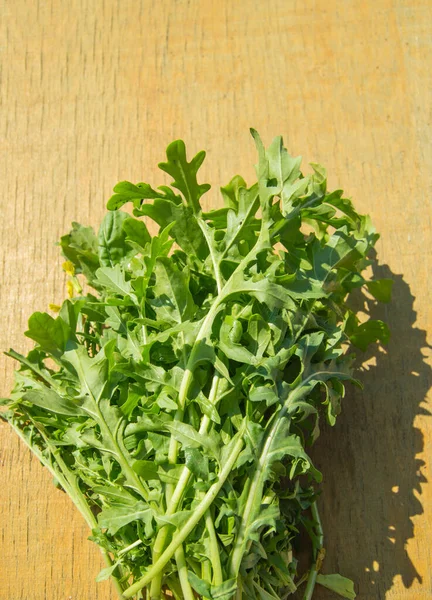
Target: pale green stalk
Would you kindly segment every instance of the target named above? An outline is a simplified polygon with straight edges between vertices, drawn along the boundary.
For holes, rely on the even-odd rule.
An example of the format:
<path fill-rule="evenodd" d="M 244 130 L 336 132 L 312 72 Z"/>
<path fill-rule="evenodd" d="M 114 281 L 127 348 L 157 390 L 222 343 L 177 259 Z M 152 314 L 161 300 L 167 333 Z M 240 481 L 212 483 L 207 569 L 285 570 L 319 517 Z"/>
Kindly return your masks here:
<path fill-rule="evenodd" d="M 242 600 L 243 596 L 243 589 L 242 582 L 240 574 L 237 578 L 237 588 L 235 596 L 235 600 Z"/>
<path fill-rule="evenodd" d="M 210 561 L 209 559 L 206 559 L 202 561 L 201 566 L 201 577 L 204 581 L 209 582 L 211 582 L 212 577 L 212 573 Z M 203 597 L 207 600 L 209 598 L 206 596 Z"/>
<path fill-rule="evenodd" d="M 200 503 L 194 509 L 193 513 L 182 527 L 175 533 L 171 542 L 156 562 L 151 567 L 144 576 L 126 590 L 123 594 L 123 598 L 131 598 L 140 590 L 144 587 L 157 575 L 163 570 L 165 566 L 171 559 L 177 549 L 187 538 L 202 518 L 217 496 L 229 475 L 244 445 L 243 436 L 240 434 L 228 458 L 219 475 L 218 481 L 211 486 Z"/>
<path fill-rule="evenodd" d="M 120 556 L 128 552 L 132 549 L 142 544 L 143 543 L 141 539 L 139 539 L 137 540 L 125 548 L 118 552 L 118 556 Z"/>
<path fill-rule="evenodd" d="M 210 560 L 213 571 L 213 579 L 212 583 L 215 585 L 221 585 L 223 582 L 223 576 L 220 558 L 220 554 L 217 537 L 213 520 L 210 509 L 208 509 L 205 516 L 205 522 L 207 530 L 209 534 L 210 542 Z"/>
<path fill-rule="evenodd" d="M 243 558 L 245 547 L 247 541 L 246 537 L 247 529 L 253 514 L 256 510 L 257 499 L 262 491 L 264 471 L 267 463 L 267 456 L 271 448 L 272 443 L 281 422 L 281 417 L 286 413 L 287 409 L 285 407 L 276 415 L 276 419 L 270 429 L 258 462 L 258 465 L 252 479 L 245 508 L 243 513 L 241 522 L 230 560 L 229 571 L 231 577 L 237 577 L 239 572 L 241 562 Z"/>
<path fill-rule="evenodd" d="M 322 525 L 317 506 L 317 502 L 316 501 L 311 504 L 311 511 L 315 529 L 317 535 L 317 539 L 314 546 L 315 561 L 309 572 L 306 588 L 304 594 L 303 600 L 311 600 L 312 598 L 318 574 L 321 566 L 324 540 L 324 535 Z"/>
<path fill-rule="evenodd" d="M 195 600 L 195 599 L 188 577 L 188 570 L 184 552 L 182 544 L 180 545 L 175 552 L 175 556 L 178 572 L 181 587 L 183 596 L 183 600 Z"/>
<path fill-rule="evenodd" d="M 179 480 L 174 490 L 171 484 L 168 491 L 167 485 L 167 508 L 166 515 L 172 515 L 176 511 L 188 483 L 191 473 L 186 464 L 182 470 Z M 153 549 L 153 562 L 157 561 L 161 554 L 165 546 L 165 542 L 168 534 L 168 526 L 164 526 L 158 532 Z M 158 600 L 160 593 L 162 582 L 163 573 L 159 573 L 154 579 L 151 584 L 150 595 L 150 600 Z M 214 405 L 217 400 L 217 392 L 220 376 L 216 373 L 213 378 L 212 387 L 209 395 L 209 399 Z M 209 416 L 205 415 L 201 422 L 199 433 L 203 435 L 207 433 L 210 422 Z"/>

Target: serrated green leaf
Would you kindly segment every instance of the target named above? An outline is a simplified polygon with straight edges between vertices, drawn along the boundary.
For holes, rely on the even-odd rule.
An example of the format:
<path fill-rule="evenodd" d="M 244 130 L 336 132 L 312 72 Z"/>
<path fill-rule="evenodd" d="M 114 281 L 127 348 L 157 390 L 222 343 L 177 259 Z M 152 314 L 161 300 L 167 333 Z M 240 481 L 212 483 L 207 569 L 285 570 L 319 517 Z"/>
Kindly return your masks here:
<path fill-rule="evenodd" d="M 183 204 L 174 204 L 172 201 L 164 199 L 157 199 L 151 204 L 144 204 L 139 209 L 135 209 L 134 214 L 137 216 L 147 216 L 154 220 L 161 228 L 165 228 L 172 224 L 170 232 L 176 242 L 186 253 L 204 260 L 208 254 L 208 249 L 202 231 L 199 226 L 194 215 L 192 208 Z"/>
<path fill-rule="evenodd" d="M 100 527 L 108 529 L 108 534 L 115 535 L 119 529 L 132 522 L 137 521 L 143 521 L 147 534 L 151 535 L 153 515 L 151 508 L 141 501 L 138 501 L 132 509 L 130 505 L 118 505 L 103 510 L 98 516 L 98 522 Z"/>
<path fill-rule="evenodd" d="M 237 175 L 231 179 L 231 181 L 225 186 L 220 188 L 224 201 L 225 206 L 236 211 L 237 212 L 239 204 L 239 197 L 240 189 L 247 187 L 245 180 L 241 176 Z"/>
<path fill-rule="evenodd" d="M 97 270 L 96 274 L 97 282 L 109 292 L 120 295 L 124 297 L 128 296 L 130 297 L 134 297 L 133 289 L 130 282 L 126 280 L 125 274 L 118 263 L 115 267 L 102 267 Z"/>
<path fill-rule="evenodd" d="M 73 366 L 76 372 L 84 393 L 91 394 L 94 399 L 99 400 L 106 388 L 108 376 L 108 362 L 103 348 L 96 357 L 90 357 L 85 348 L 80 345 L 64 354 L 64 359 Z"/>
<path fill-rule="evenodd" d="M 199 185 L 197 182 L 197 172 L 205 157 L 205 152 L 201 151 L 188 163 L 186 157 L 186 151 L 184 142 L 180 139 L 171 143 L 168 147 L 166 152 L 167 156 L 167 163 L 159 163 L 158 167 L 173 177 L 173 186 L 180 190 L 184 197 L 189 207 L 197 214 L 201 209 L 199 201 L 202 195 L 210 189 L 210 184 L 203 184 Z"/>
<path fill-rule="evenodd" d="M 140 183 L 136 185 L 126 181 L 117 183 L 113 190 L 115 193 L 110 199 L 107 204 L 107 210 L 116 210 L 128 202 L 139 202 L 144 199 L 156 199 L 166 196 L 162 193 L 155 190 L 147 183 Z"/>
<path fill-rule="evenodd" d="M 195 476 L 204 480 L 204 481 L 208 480 L 209 474 L 209 470 L 208 457 L 203 454 L 198 448 L 189 448 L 191 447 L 185 449 L 185 463 L 188 468 Z"/>
<path fill-rule="evenodd" d="M 154 462 L 146 460 L 137 460 L 132 465 L 133 469 L 142 479 L 147 480 L 154 479 L 158 479 L 158 466 Z"/>
<path fill-rule="evenodd" d="M 74 265 L 75 273 L 83 273 L 90 282 L 92 282 L 95 272 L 100 265 L 98 254 L 98 241 L 93 228 L 80 225 L 79 223 L 73 222 L 71 231 L 66 235 L 62 236 L 60 243 L 63 256 Z"/>
<path fill-rule="evenodd" d="M 151 241 L 151 237 L 146 226 L 144 222 L 134 218 L 128 218 L 123 221 L 123 229 L 127 239 L 136 243 L 140 246 L 143 247 Z"/>
<path fill-rule="evenodd" d="M 297 475 L 300 473 L 306 473 L 310 470 L 319 481 L 320 475 L 313 467 L 310 459 L 305 452 L 301 441 L 300 437 L 289 433 L 290 429 L 290 424 L 287 418 L 282 419 L 266 455 L 266 466 L 264 470 L 265 477 L 268 474 L 272 464 L 283 459 L 288 456 L 294 461 L 292 465 L 298 465 L 301 467 L 295 471 Z M 293 477 L 294 471 L 292 466 L 290 477 Z"/>
<path fill-rule="evenodd" d="M 189 424 L 176 421 L 169 423 L 165 425 L 175 439 L 181 443 L 186 448 L 199 448 L 201 447 L 214 453 L 216 453 L 216 448 L 212 439 L 199 433 Z"/>
<path fill-rule="evenodd" d="M 84 415 L 85 413 L 80 407 L 80 401 L 75 402 L 70 398 L 59 395 L 54 391 L 44 386 L 41 386 L 37 389 L 30 390 L 24 393 L 22 397 L 25 401 L 51 412 L 63 415 L 74 416 Z"/>
<path fill-rule="evenodd" d="M 58 357 L 62 355 L 66 347 L 68 341 L 71 337 L 71 330 L 67 323 L 60 317 L 55 319 L 46 313 L 36 312 L 29 318 L 28 324 L 29 328 L 24 334 L 38 343 L 41 349 Z"/>
<path fill-rule="evenodd" d="M 275 596 L 275 595 L 268 592 L 257 583 L 257 582 L 253 581 L 253 585 L 255 589 L 256 589 L 258 594 L 258 598 L 261 600 L 279 600 L 279 597 Z"/>

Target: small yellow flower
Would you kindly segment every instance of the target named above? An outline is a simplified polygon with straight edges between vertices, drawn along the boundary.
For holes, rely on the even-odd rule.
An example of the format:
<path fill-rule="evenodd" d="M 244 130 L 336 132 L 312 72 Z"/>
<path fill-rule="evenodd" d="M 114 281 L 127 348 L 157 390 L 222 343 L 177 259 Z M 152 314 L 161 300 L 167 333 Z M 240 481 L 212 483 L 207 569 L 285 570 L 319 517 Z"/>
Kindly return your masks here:
<path fill-rule="evenodd" d="M 62 266 L 63 269 L 68 275 L 73 276 L 75 275 L 75 268 L 72 262 L 70 261 L 65 261 Z"/>

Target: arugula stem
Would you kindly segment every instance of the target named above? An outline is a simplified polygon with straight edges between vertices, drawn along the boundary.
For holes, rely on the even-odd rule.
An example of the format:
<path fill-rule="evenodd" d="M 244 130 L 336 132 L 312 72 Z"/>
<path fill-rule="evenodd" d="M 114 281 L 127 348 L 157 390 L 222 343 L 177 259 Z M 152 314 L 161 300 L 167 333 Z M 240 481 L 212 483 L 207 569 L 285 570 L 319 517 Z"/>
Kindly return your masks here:
<path fill-rule="evenodd" d="M 123 592 L 123 598 L 131 598 L 137 592 L 149 583 L 162 570 L 172 557 L 179 546 L 184 542 L 201 519 L 214 501 L 229 475 L 244 445 L 242 431 L 239 436 L 228 458 L 219 475 L 218 479 L 209 489 L 200 503 L 196 506 L 192 515 L 180 529 L 175 533 L 171 542 L 159 558 L 150 568 L 144 576 Z"/>
<path fill-rule="evenodd" d="M 316 584 L 317 576 L 321 567 L 322 561 L 324 557 L 324 551 L 323 547 L 324 541 L 324 535 L 321 521 L 317 505 L 316 499 L 311 506 L 312 519 L 313 519 L 315 531 L 317 536 L 314 546 L 314 563 L 309 572 L 308 578 L 303 600 L 311 600 L 313 595 L 314 589 Z"/>
<path fill-rule="evenodd" d="M 193 378 L 192 366 L 195 360 L 195 356 L 199 349 L 199 342 L 206 338 L 211 329 L 214 320 L 223 302 L 232 294 L 231 285 L 231 280 L 235 273 L 243 271 L 252 258 L 259 251 L 262 229 L 260 235 L 254 246 L 246 256 L 242 260 L 236 268 L 234 272 L 222 289 L 218 290 L 218 295 L 209 310 L 198 332 L 191 350 L 188 362 L 181 383 L 179 393 L 179 407 L 184 408 L 189 388 Z"/>
<path fill-rule="evenodd" d="M 254 513 L 257 509 L 257 499 L 260 495 L 263 484 L 263 478 L 269 452 L 280 425 L 288 410 L 289 403 L 304 382 L 300 386 L 291 391 L 286 402 L 280 411 L 276 413 L 273 422 L 270 427 L 264 440 L 262 450 L 251 483 L 245 508 L 241 517 L 241 523 L 229 562 L 229 569 L 230 577 L 237 577 L 238 575 L 246 544 L 246 533 Z"/>
<path fill-rule="evenodd" d="M 191 473 L 187 466 L 184 466 L 178 482 L 169 499 L 166 515 L 172 515 L 176 510 L 179 504 L 184 491 L 188 483 Z M 213 377 L 211 389 L 209 395 L 209 401 L 212 405 L 216 405 L 217 399 L 218 388 L 220 381 L 220 375 L 217 372 Z M 207 415 L 204 415 L 201 421 L 199 431 L 199 435 L 205 435 L 208 431 L 211 421 Z"/>
<path fill-rule="evenodd" d="M 139 539 L 137 540 L 125 548 L 118 552 L 118 556 L 120 556 L 128 552 L 135 547 L 143 543 L 141 539 Z"/>
<path fill-rule="evenodd" d="M 213 520 L 210 509 L 208 509 L 205 514 L 205 523 L 207 530 L 209 534 L 210 542 L 210 560 L 213 571 L 213 585 L 221 585 L 223 582 L 223 575 L 218 544 L 217 536 Z"/>
<path fill-rule="evenodd" d="M 175 557 L 178 571 L 179 578 L 182 590 L 184 600 L 195 600 L 195 599 L 188 577 L 188 572 L 187 565 L 184 553 L 183 547 L 181 544 L 177 549 L 175 553 Z"/>
<path fill-rule="evenodd" d="M 180 386 L 178 402 L 179 408 L 175 416 L 175 420 L 181 420 L 183 417 L 183 413 L 187 397 L 188 390 L 193 379 L 193 372 L 192 368 L 194 364 L 197 352 L 199 351 L 199 342 L 207 337 L 211 329 L 214 320 L 222 304 L 232 293 L 230 288 L 231 280 L 229 280 L 221 289 L 218 283 L 218 295 L 206 316 L 198 332 L 191 350 L 184 374 Z M 254 246 L 238 265 L 231 277 L 239 271 L 241 272 L 258 252 L 262 235 L 263 229 L 261 229 L 260 234 Z M 175 465 L 178 451 L 178 442 L 171 437 L 169 452 L 169 460 Z"/>
<path fill-rule="evenodd" d="M 237 588 L 235 596 L 235 600 L 242 600 L 243 596 L 243 589 L 242 580 L 240 574 L 239 574 L 237 578 Z"/>
<path fill-rule="evenodd" d="M 167 505 L 166 516 L 171 515 L 176 511 L 189 480 L 191 473 L 186 464 L 182 471 L 176 486 L 174 490 L 172 484 L 168 484 L 166 493 L 167 501 Z M 160 528 L 156 537 L 153 549 L 153 563 L 158 560 L 165 546 L 165 542 L 167 537 L 169 528 L 166 526 Z M 162 582 L 162 572 L 152 580 L 150 594 L 151 600 L 159 598 Z M 214 374 L 211 390 L 209 396 L 209 401 L 215 404 L 217 400 L 217 392 L 220 379 L 219 374 Z M 203 435 L 207 433 L 210 422 L 210 418 L 205 414 L 200 425 L 199 433 Z M 174 456 L 174 447 L 170 445 L 170 449 L 173 453 L 168 456 L 172 460 L 176 460 L 176 456 Z"/>
<path fill-rule="evenodd" d="M 271 448 L 274 437 L 275 437 L 282 418 L 286 413 L 286 409 L 283 407 L 276 417 L 267 435 L 251 484 L 245 508 L 241 519 L 241 523 L 229 562 L 229 569 L 230 577 L 237 577 L 239 572 L 240 566 L 243 556 L 247 539 L 246 535 L 248 527 L 254 513 L 257 509 L 257 503 L 256 499 L 260 495 L 263 484 L 263 478 L 265 467 L 267 463 L 267 456 Z"/>
<path fill-rule="evenodd" d="M 179 407 L 176 412 L 174 417 L 174 421 L 183 421 L 185 404 L 188 386 L 189 387 L 193 375 L 189 369 L 187 377 L 183 377 L 181 385 L 182 386 L 186 386 L 186 390 L 183 394 L 181 386 L 179 392 L 179 398 L 184 397 L 184 401 L 179 401 Z M 176 463 L 178 452 L 178 441 L 171 436 L 168 454 L 168 462 L 175 465 Z M 166 498 L 168 504 L 169 502 L 174 488 L 173 484 L 168 484 L 166 490 Z M 184 338 L 183 331 L 180 335 L 183 342 L 183 346 L 182 351 L 185 368 L 187 367 L 187 362 L 185 353 Z"/>
<path fill-rule="evenodd" d="M 198 342 L 206 337 L 212 325 L 213 320 L 218 310 L 221 299 L 217 299 L 210 309 L 199 330 L 193 346 L 190 355 L 181 383 L 179 392 L 178 403 L 179 407 L 175 414 L 174 421 L 182 421 L 184 414 L 184 410 L 186 402 L 188 390 L 193 379 L 193 375 L 192 366 L 194 362 L 196 354 L 199 348 Z M 171 464 L 176 464 L 178 452 L 178 441 L 171 437 L 169 446 L 168 459 Z M 167 485 L 167 497 L 172 493 L 172 485 Z"/>
<path fill-rule="evenodd" d="M 201 564 L 201 577 L 203 580 L 211 583 L 212 579 L 212 573 L 210 561 L 209 559 L 205 559 Z M 208 596 L 202 596 L 207 600 Z"/>

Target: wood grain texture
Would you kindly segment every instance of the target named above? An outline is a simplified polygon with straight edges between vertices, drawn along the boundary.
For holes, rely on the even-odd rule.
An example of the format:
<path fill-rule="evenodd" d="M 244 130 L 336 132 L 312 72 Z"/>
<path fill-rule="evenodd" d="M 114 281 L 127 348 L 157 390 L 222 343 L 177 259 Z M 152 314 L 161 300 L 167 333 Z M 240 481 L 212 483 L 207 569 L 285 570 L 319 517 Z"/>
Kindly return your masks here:
<path fill-rule="evenodd" d="M 120 180 L 164 182 L 155 165 L 163 158 L 166 145 L 175 138 L 184 137 L 190 151 L 209 150 L 203 175 L 214 184 L 207 201 L 216 206 L 218 187 L 239 171 L 252 181 L 255 152 L 247 128 L 255 126 L 267 142 L 281 132 L 292 152 L 328 166 L 331 186 L 344 188 L 362 212 L 369 212 L 382 236 L 378 246 L 381 274 L 395 278 L 394 302 L 381 310 L 394 332 L 389 348 L 364 368 L 365 391 L 349 391 L 344 414 L 333 431 L 325 430 L 313 455 L 326 476 L 321 504 L 326 534 L 325 572 L 339 571 L 355 580 L 359 600 L 420 600 L 432 597 L 430 542 L 432 535 L 432 493 L 430 465 L 425 462 L 432 452 L 432 422 L 427 414 L 427 394 L 432 382 L 426 335 L 432 325 L 430 270 L 431 245 L 432 135 L 431 116 L 432 3 L 428 0 L 335 0 L 302 2 L 290 0 L 159 0 L 3 0 L 1 8 L 1 162 L 0 348 L 23 350 L 30 346 L 23 334 L 29 314 L 65 297 L 65 288 L 58 248 L 53 244 L 74 220 L 97 226 L 113 184 Z M 111 585 L 93 583 L 102 562 L 97 548 L 87 541 L 88 530 L 66 497 L 51 484 L 50 477 L 6 427 L 2 424 L 0 473 L 2 524 L 0 600 L 111 600 Z M 1 394 L 8 394 L 12 381 L 13 361 L 1 357 Z M 317 594 L 317 600 L 334 597 L 325 591 Z"/>

